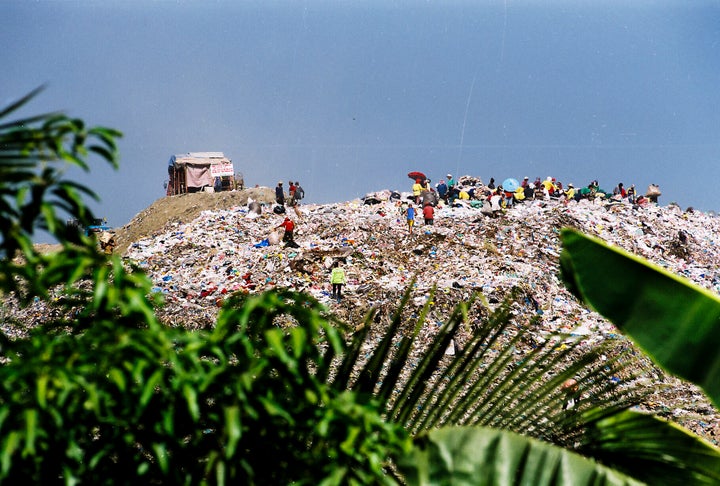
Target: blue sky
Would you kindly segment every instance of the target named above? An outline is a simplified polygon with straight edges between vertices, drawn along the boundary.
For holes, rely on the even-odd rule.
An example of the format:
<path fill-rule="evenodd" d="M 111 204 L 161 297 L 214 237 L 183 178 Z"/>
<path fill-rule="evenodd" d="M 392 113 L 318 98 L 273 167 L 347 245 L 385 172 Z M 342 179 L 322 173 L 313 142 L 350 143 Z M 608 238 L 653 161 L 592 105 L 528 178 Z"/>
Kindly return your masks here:
<path fill-rule="evenodd" d="M 300 180 L 311 203 L 346 201 L 380 189 L 410 190 L 409 170 L 423 170 L 435 183 L 447 173 L 491 178 L 552 176 L 579 186 L 597 178 L 606 190 L 621 182 L 644 190 L 650 182 L 662 186 L 661 205 L 673 201 L 703 210 L 720 210 L 720 197 L 714 187 L 720 179 L 720 2 L 706 1 L 367 1 L 172 1 L 4 1 L 0 3 L 0 41 L 3 45 L 0 102 L 4 105 L 44 83 L 48 88 L 25 109 L 28 114 L 59 110 L 93 123 L 123 130 L 121 170 L 115 172 L 99 165 L 81 179 L 103 198 L 93 209 L 113 226 L 122 226 L 162 195 L 170 155 L 192 151 L 222 151 L 231 158 L 249 185 L 274 186 L 278 180 Z"/>

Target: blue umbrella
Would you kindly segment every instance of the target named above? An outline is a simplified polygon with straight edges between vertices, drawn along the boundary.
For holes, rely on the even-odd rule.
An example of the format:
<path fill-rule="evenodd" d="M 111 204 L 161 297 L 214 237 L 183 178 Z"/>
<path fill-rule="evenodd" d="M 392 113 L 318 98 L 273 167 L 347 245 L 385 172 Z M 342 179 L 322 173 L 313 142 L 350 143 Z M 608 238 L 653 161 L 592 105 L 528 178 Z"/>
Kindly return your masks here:
<path fill-rule="evenodd" d="M 520 186 L 519 182 L 516 179 L 512 178 L 508 178 L 504 180 L 502 184 L 503 190 L 510 192 L 515 192 Z"/>

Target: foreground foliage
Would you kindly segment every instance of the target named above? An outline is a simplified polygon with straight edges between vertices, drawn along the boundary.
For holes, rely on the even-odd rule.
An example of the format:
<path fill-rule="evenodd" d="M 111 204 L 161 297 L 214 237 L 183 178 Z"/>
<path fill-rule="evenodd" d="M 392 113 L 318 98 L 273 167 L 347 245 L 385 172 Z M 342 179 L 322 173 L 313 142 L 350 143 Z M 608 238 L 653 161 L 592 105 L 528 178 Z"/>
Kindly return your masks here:
<path fill-rule="evenodd" d="M 242 311 L 225 314 L 214 331 L 195 332 L 166 328 L 147 329 L 119 328 L 111 323 L 99 323 L 80 335 L 61 334 L 50 340 L 40 335 L 13 343 L 6 355 L 11 361 L 0 369 L 2 466 L 1 477 L 38 483 L 52 483 L 60 477 L 95 484 L 130 483 L 136 478 L 149 482 L 187 484 L 240 482 L 258 484 L 319 484 L 324 478 L 336 483 L 366 484 L 385 480 L 383 466 L 388 455 L 397 454 L 410 446 L 403 428 L 382 420 L 372 402 L 359 404 L 351 392 L 335 390 L 320 381 L 310 368 L 324 365 L 317 344 L 322 331 L 324 342 L 337 352 L 341 346 L 336 330 L 320 314 L 321 308 L 300 295 L 273 293 L 237 303 Z M 293 315 L 304 323 L 286 332 L 270 324 L 276 315 Z"/>
<path fill-rule="evenodd" d="M 716 406 L 720 406 L 720 299 L 714 294 L 688 282 L 647 261 L 622 250 L 611 247 L 599 240 L 568 229 L 563 231 L 562 238 L 565 249 L 561 259 L 562 267 L 568 286 L 575 294 L 613 322 L 624 332 L 628 334 L 669 372 L 701 386 Z M 613 278 L 614 275 L 623 275 L 621 279 Z M 613 286 L 605 285 L 612 280 Z"/>
<path fill-rule="evenodd" d="M 403 314 L 410 296 L 411 285 L 392 320 L 374 340 L 374 312 L 352 333 L 308 295 L 279 291 L 254 296 L 238 295 L 226 300 L 213 330 L 191 331 L 163 326 L 155 318 L 151 284 L 141 272 L 97 251 L 94 240 L 65 229 L 58 208 L 83 222 L 92 219 L 82 196 L 95 197 L 91 190 L 61 178 L 60 160 L 87 169 L 90 154 L 116 166 L 118 132 L 104 128 L 86 128 L 83 122 L 51 114 L 0 125 L 0 291 L 14 293 L 24 302 L 54 299 L 50 293 L 61 287 L 63 316 L 12 340 L 0 334 L 0 480 L 8 483 L 173 484 L 363 484 L 407 481 L 411 484 L 508 484 L 632 484 L 635 479 L 656 481 L 660 470 L 664 481 L 712 483 L 718 451 L 686 432 L 649 417 L 626 411 L 647 392 L 635 379 L 643 370 L 642 362 L 627 348 L 612 346 L 584 350 L 567 335 L 538 340 L 531 333 L 533 323 L 516 323 L 512 311 L 523 292 L 517 288 L 491 313 L 481 297 L 459 304 L 426 347 L 418 339 L 430 309 L 429 302 L 414 319 Z M 63 248 L 59 253 L 39 254 L 30 243 L 38 227 L 55 236 Z M 444 354 L 462 326 L 473 321 L 472 335 L 451 357 Z M 568 408 L 568 393 L 561 385 L 570 377 L 577 381 L 576 404 Z M 622 444 L 638 444 L 638 461 L 628 461 Z M 29 100 L 34 93 L 0 113 L 3 117 Z M 611 377 L 623 375 L 623 384 L 617 387 Z"/>

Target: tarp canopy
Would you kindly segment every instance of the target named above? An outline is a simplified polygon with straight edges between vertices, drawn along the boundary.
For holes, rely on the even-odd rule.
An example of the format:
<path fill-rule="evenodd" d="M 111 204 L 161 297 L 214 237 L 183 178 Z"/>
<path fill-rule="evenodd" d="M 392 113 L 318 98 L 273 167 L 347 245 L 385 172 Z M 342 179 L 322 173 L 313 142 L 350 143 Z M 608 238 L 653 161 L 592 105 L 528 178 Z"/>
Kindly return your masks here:
<path fill-rule="evenodd" d="M 190 153 L 173 155 L 170 160 L 169 165 L 179 166 L 192 165 L 213 165 L 226 163 L 231 164 L 231 160 L 225 156 L 223 152 L 194 152 Z"/>
<path fill-rule="evenodd" d="M 232 161 L 221 152 L 194 152 L 190 153 L 173 155 L 169 161 L 169 169 L 171 172 L 183 171 L 184 187 L 173 190 L 173 193 L 181 193 L 191 188 L 197 189 L 207 186 L 212 187 L 214 182 L 214 177 L 225 176 L 232 176 L 234 172 Z"/>

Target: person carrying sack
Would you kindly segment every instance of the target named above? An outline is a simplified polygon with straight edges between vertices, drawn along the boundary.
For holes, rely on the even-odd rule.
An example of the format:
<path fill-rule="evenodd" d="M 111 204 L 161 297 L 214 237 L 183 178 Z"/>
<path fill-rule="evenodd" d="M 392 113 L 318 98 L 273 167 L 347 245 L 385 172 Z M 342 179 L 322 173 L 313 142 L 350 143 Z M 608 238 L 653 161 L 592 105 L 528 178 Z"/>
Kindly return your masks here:
<path fill-rule="evenodd" d="M 660 187 L 656 184 L 650 184 L 647 189 L 646 196 L 650 201 L 651 202 L 656 203 L 658 202 L 658 198 L 661 194 Z"/>

